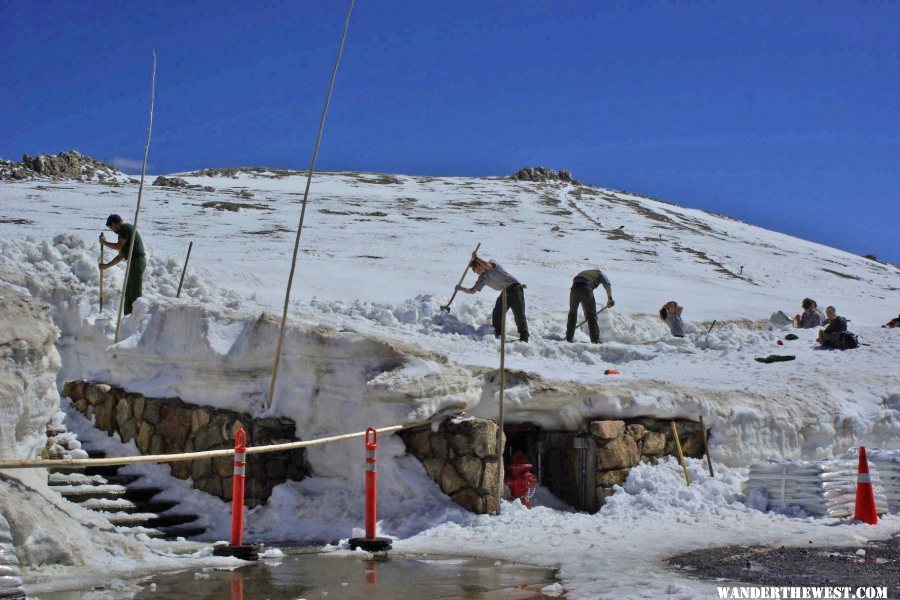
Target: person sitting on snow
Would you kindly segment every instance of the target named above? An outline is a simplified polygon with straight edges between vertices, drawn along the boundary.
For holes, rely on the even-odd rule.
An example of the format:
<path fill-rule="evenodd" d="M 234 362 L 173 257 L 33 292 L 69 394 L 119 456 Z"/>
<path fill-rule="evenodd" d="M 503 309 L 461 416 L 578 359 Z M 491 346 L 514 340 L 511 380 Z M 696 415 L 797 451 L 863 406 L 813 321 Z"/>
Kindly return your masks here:
<path fill-rule="evenodd" d="M 827 325 L 824 329 L 820 329 L 817 340 L 820 345 L 834 348 L 839 347 L 838 341 L 841 333 L 847 331 L 847 322 L 845 318 L 837 315 L 835 307 L 829 305 L 826 309 Z"/>
<path fill-rule="evenodd" d="M 683 307 L 679 305 L 674 301 L 669 301 L 661 308 L 659 312 L 661 319 L 667 323 L 673 336 L 682 338 L 685 336 L 684 325 L 681 316 L 683 311 Z"/>
<path fill-rule="evenodd" d="M 823 326 L 825 319 L 822 313 L 817 307 L 817 303 L 813 300 L 809 298 L 805 298 L 802 302 L 803 313 L 799 315 L 794 315 L 794 325 L 799 328 L 813 328 Z"/>
<path fill-rule="evenodd" d="M 470 265 L 472 269 L 479 277 L 472 288 L 468 288 L 458 285 L 456 289 L 468 294 L 473 294 L 483 289 L 485 285 L 501 292 L 496 301 L 492 314 L 492 323 L 496 338 L 501 335 L 502 299 L 502 291 L 506 289 L 507 297 L 507 309 L 512 309 L 519 336 L 521 342 L 528 342 L 529 335 L 525 313 L 524 286 L 515 278 L 507 272 L 495 261 L 485 261 L 479 258 L 474 253 Z"/>

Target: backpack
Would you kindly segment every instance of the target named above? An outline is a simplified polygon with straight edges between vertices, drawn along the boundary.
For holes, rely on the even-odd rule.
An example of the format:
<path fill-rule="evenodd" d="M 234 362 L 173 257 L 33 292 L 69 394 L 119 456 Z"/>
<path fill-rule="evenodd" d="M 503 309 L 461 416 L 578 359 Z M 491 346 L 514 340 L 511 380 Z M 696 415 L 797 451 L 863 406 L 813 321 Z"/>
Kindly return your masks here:
<path fill-rule="evenodd" d="M 836 334 L 836 337 L 834 347 L 841 350 L 850 349 L 855 349 L 859 347 L 858 336 L 848 331 L 844 331 Z"/>

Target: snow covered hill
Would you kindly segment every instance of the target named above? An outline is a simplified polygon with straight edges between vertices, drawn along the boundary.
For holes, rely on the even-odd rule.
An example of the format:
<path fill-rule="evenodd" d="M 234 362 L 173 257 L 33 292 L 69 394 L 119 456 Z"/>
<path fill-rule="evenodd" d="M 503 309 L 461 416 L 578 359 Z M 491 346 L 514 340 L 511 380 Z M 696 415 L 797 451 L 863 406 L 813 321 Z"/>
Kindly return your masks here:
<path fill-rule="evenodd" d="M 640 580 L 649 592 L 698 597 L 695 587 L 660 570 L 648 581 L 634 574 L 679 549 L 701 547 L 711 539 L 695 532 L 698 519 L 715 520 L 715 543 L 772 542 L 795 536 L 838 543 L 862 539 L 858 531 L 759 513 L 739 503 L 741 468 L 761 457 L 835 457 L 858 443 L 894 448 L 900 446 L 900 335 L 878 327 L 900 311 L 900 269 L 719 216 L 620 192 L 560 182 L 526 182 L 497 178 L 448 178 L 359 173 L 325 173 L 314 176 L 299 258 L 285 356 L 273 411 L 294 419 L 301 439 L 424 418 L 450 407 L 493 419 L 497 410 L 498 344 L 489 325 L 495 292 L 457 296 L 450 315 L 441 312 L 475 245 L 525 283 L 531 342 L 508 345 L 507 419 L 574 429 L 588 417 L 703 417 L 712 431 L 712 455 L 725 473 L 718 479 L 703 478 L 700 463 L 690 465 L 698 484 L 682 494 L 676 465 L 640 466 L 602 514 L 572 516 L 547 509 L 507 512 L 501 521 L 480 518 L 468 523 L 394 437 L 385 438 L 379 452 L 383 530 L 404 537 L 426 530 L 401 544 L 405 549 L 455 552 L 514 559 L 524 539 L 537 541 L 528 561 L 558 565 L 571 597 L 626 596 Z M 0 277 L 50 304 L 62 363 L 59 378 L 95 378 L 151 396 L 179 396 L 186 401 L 260 413 L 265 410 L 271 363 L 305 180 L 303 173 L 258 169 L 220 169 L 181 175 L 194 188 L 145 187 L 139 227 L 149 256 L 143 298 L 123 324 L 123 342 L 111 345 L 122 268 L 106 272 L 107 309 L 98 312 L 97 236 L 110 212 L 132 221 L 138 188 L 132 183 L 25 181 L 0 183 Z M 271 502 L 248 518 L 249 535 L 307 538 L 362 522 L 358 488 L 363 476 L 358 447 L 336 445 L 312 450 L 308 456 L 317 477 L 278 486 Z M 572 345 L 563 341 L 569 286 L 577 271 L 600 266 L 611 278 L 616 306 L 600 315 L 602 344 L 592 345 L 581 331 Z M 774 310 L 795 314 L 806 296 L 837 307 L 866 345 L 844 352 L 817 349 L 814 330 L 795 331 L 800 339 L 778 343 L 789 330 L 768 324 Z M 683 304 L 690 333 L 682 339 L 672 337 L 655 312 L 671 298 Z M 596 572 L 594 542 L 602 542 L 614 557 L 606 574 Z M 181 299 L 174 299 L 188 242 L 195 242 Z M 796 355 L 791 363 L 761 364 L 753 359 L 775 353 Z M 878 536 L 896 532 L 896 518 Z M 622 374 L 603 375 L 612 366 Z"/>
<path fill-rule="evenodd" d="M 513 418 L 573 428 L 586 416 L 705 416 L 719 444 L 717 458 L 736 465 L 770 455 L 817 457 L 839 454 L 855 443 L 896 444 L 900 430 L 897 361 L 900 344 L 893 330 L 879 329 L 900 307 L 900 269 L 708 213 L 619 192 L 559 182 L 532 183 L 504 179 L 448 178 L 358 173 L 325 173 L 314 176 L 295 283 L 293 318 L 394 343 L 468 367 L 474 375 L 497 366 L 498 345 L 488 324 L 495 294 L 458 295 L 450 316 L 440 312 L 476 244 L 525 283 L 532 343 L 511 343 L 507 365 L 526 374 L 510 392 Z M 305 180 L 302 172 L 226 169 L 178 175 L 202 189 L 145 187 L 140 227 L 150 258 L 145 287 L 147 301 L 124 327 L 147 338 L 126 345 L 151 348 L 163 360 L 169 347 L 157 327 L 147 328 L 148 315 L 171 304 L 188 241 L 194 241 L 184 301 L 212 306 L 194 317 L 217 323 L 205 340 L 192 339 L 189 352 L 230 358 L 230 368 L 241 369 L 237 348 L 242 327 L 220 309 L 238 309 L 251 320 L 261 310 L 279 315 Z M 183 382 L 196 373 L 151 378 L 134 359 L 102 369 L 110 319 L 96 315 L 98 234 L 108 213 L 118 212 L 131 221 L 136 198 L 135 185 L 17 182 L 0 186 L 1 267 L 53 304 L 64 339 L 78 338 L 80 350 L 64 361 L 64 377 L 100 372 L 124 385 L 138 379 L 145 393 L 179 393 L 186 399 L 260 411 L 265 396 L 267 360 L 253 355 L 254 374 L 238 396 L 216 387 L 216 399 Z M 773 310 L 795 314 L 803 296 L 836 306 L 868 345 L 846 353 L 816 349 L 814 331 L 799 331 L 800 340 L 776 346 L 785 332 L 766 324 Z M 611 277 L 616 307 L 600 315 L 602 344 L 592 346 L 581 331 L 572 345 L 562 341 L 571 279 L 579 270 L 600 266 Z M 655 312 L 668 299 L 677 299 L 693 332 L 685 339 L 672 338 Z M 494 391 L 487 383 L 482 394 L 467 394 L 465 402 L 474 414 L 494 415 Z M 793 353 L 797 361 L 766 366 L 753 360 L 771 353 Z M 419 406 L 412 402 L 411 412 L 427 413 L 442 403 Z M 256 340 L 264 353 L 275 351 L 271 338 Z M 621 370 L 615 379 L 602 374 L 611 365 Z M 283 405 L 285 414 L 305 412 Z"/>

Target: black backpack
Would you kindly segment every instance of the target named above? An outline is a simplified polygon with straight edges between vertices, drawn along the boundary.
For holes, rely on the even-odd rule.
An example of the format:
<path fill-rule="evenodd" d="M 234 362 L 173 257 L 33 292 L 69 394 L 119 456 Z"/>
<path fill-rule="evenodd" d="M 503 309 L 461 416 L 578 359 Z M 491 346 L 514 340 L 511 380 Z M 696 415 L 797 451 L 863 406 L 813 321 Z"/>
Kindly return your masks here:
<path fill-rule="evenodd" d="M 844 331 L 837 334 L 834 347 L 841 350 L 858 348 L 859 346 L 858 336 L 848 331 Z"/>

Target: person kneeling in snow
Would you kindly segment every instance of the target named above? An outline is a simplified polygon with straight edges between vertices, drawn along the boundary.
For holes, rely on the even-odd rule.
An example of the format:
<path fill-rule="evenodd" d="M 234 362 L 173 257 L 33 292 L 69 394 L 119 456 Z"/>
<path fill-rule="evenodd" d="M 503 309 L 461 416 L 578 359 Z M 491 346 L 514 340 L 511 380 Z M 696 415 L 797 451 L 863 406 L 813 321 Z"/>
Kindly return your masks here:
<path fill-rule="evenodd" d="M 826 309 L 827 322 L 826 320 L 827 327 L 820 329 L 817 340 L 819 344 L 826 347 L 840 349 L 844 349 L 848 347 L 843 339 L 847 331 L 847 322 L 845 318 L 836 315 L 836 308 L 829 305 Z"/>
<path fill-rule="evenodd" d="M 674 301 L 669 301 L 661 308 L 659 312 L 661 319 L 667 323 L 673 336 L 683 338 L 685 335 L 683 322 L 681 316 L 683 311 L 683 307 L 679 305 Z"/>
<path fill-rule="evenodd" d="M 101 245 L 120 252 L 114 259 L 107 263 L 100 263 L 99 268 L 105 270 L 118 264 L 123 260 L 128 261 L 130 257 L 132 235 L 134 240 L 132 255 L 134 259 L 131 264 L 125 289 L 124 308 L 124 314 L 129 315 L 132 311 L 133 304 L 142 294 L 142 280 L 146 265 L 145 252 L 140 234 L 136 232 L 131 224 L 124 223 L 122 218 L 116 214 L 111 214 L 106 221 L 106 226 L 118 235 L 118 239 L 115 243 L 106 241 L 104 234 L 100 233 L 99 240 Z"/>
<path fill-rule="evenodd" d="M 501 292 L 496 301 L 492 314 L 492 323 L 496 338 L 501 335 L 502 301 L 502 291 L 507 290 L 507 309 L 512 309 L 520 341 L 526 342 L 530 339 L 525 314 L 524 286 L 494 261 L 485 261 L 478 258 L 474 253 L 470 265 L 474 272 L 480 276 L 472 288 L 468 288 L 458 285 L 455 289 L 469 294 L 473 294 L 483 289 L 485 285 Z"/>
<path fill-rule="evenodd" d="M 566 331 L 566 341 L 572 342 L 575 331 L 579 306 L 581 306 L 588 323 L 590 339 L 592 343 L 599 343 L 599 327 L 597 319 L 596 301 L 594 295 L 594 290 L 601 285 L 605 288 L 607 299 L 606 307 L 611 308 L 615 303 L 611 295 L 611 284 L 607 277 L 598 269 L 581 271 L 574 279 L 570 290 L 569 309 Z"/>
<path fill-rule="evenodd" d="M 802 302 L 802 307 L 804 311 L 801 315 L 794 315 L 794 325 L 799 328 L 813 328 L 818 327 L 824 324 L 825 318 L 819 310 L 815 301 L 809 298 L 805 298 Z"/>

